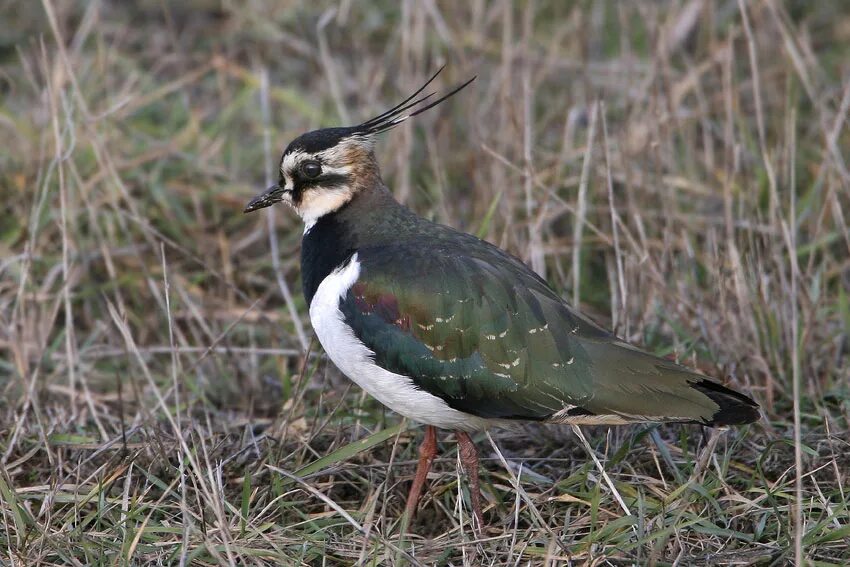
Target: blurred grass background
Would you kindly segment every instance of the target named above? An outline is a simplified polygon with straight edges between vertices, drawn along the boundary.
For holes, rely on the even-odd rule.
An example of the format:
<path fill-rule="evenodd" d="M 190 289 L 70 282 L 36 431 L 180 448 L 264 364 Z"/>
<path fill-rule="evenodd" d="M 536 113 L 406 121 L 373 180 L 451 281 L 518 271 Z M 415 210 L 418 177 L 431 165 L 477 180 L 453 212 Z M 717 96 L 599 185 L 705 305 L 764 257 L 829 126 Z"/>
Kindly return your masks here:
<path fill-rule="evenodd" d="M 850 174 L 848 168 L 850 89 L 850 4 L 840 1 L 719 0 L 390 2 L 74 1 L 0 1 L 0 556 L 10 565 L 193 564 L 674 564 L 843 565 L 850 562 L 850 442 L 850 300 Z M 444 63 L 441 90 L 477 74 L 474 85 L 444 105 L 389 133 L 377 148 L 385 179 L 398 198 L 423 215 L 483 237 L 517 254 L 590 315 L 630 340 L 726 380 L 755 397 L 765 410 L 762 423 L 721 434 L 690 427 L 588 428 L 589 439 L 630 513 L 626 514 L 578 441 L 563 427 L 524 426 L 479 437 L 490 526 L 480 538 L 473 535 L 453 440 L 445 439 L 412 534 L 401 538 L 399 522 L 420 434 L 341 377 L 313 344 L 299 277 L 300 221 L 287 209 L 244 217 L 242 205 L 266 184 L 286 143 L 307 129 L 362 121 L 403 99 Z"/>

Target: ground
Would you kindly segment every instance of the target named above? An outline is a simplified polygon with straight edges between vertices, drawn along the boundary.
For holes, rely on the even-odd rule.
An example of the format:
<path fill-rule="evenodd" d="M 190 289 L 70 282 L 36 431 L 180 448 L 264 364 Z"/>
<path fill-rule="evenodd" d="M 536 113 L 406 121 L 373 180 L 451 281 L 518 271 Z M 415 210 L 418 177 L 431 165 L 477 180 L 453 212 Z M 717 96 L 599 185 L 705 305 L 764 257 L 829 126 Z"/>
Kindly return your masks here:
<path fill-rule="evenodd" d="M 850 562 L 850 443 L 850 229 L 850 131 L 850 6 L 839 0 L 816 2 L 770 0 L 405 2 L 45 1 L 0 4 L 0 362 L 0 563 L 15 565 L 304 564 L 844 565 Z M 385 135 L 377 148 L 385 179 L 398 198 L 422 215 L 481 236 L 521 257 L 582 311 L 637 344 L 727 381 L 761 403 L 764 419 L 753 425 L 720 432 L 687 425 L 583 428 L 588 447 L 567 427 L 528 425 L 478 435 L 488 524 L 478 536 L 470 530 L 468 498 L 453 437 L 444 433 L 419 514 L 404 536 L 399 522 L 422 431 L 368 398 L 334 369 L 314 341 L 299 285 L 300 222 L 285 208 L 244 216 L 242 206 L 274 178 L 278 153 L 298 134 L 315 127 L 354 123 L 394 105 L 442 64 L 441 91 L 476 74 L 477 81 L 456 98 Z"/>

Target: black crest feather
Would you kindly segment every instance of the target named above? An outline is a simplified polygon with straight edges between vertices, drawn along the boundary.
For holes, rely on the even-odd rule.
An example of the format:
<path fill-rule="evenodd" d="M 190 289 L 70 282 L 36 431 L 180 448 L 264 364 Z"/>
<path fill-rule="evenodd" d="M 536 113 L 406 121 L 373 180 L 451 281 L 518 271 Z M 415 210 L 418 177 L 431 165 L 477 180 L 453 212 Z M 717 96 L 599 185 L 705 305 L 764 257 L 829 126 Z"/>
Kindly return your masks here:
<path fill-rule="evenodd" d="M 334 147 L 342 141 L 349 138 L 367 138 L 393 128 L 410 118 L 415 116 L 439 104 L 469 85 L 476 77 L 470 79 L 436 100 L 430 100 L 437 93 L 433 92 L 420 96 L 423 91 L 432 83 L 445 67 L 444 65 L 418 89 L 403 101 L 392 108 L 356 126 L 325 128 L 305 133 L 291 142 L 284 152 L 284 156 L 295 151 L 301 151 L 312 154 Z"/>
<path fill-rule="evenodd" d="M 432 92 L 417 98 L 436 78 L 444 70 L 444 65 L 416 91 L 402 102 L 390 109 L 352 128 L 354 135 L 368 136 L 384 132 L 395 127 L 410 118 L 422 113 L 446 100 L 473 82 L 477 77 L 473 77 L 436 100 L 429 101 L 437 92 Z M 424 106 L 415 107 L 427 102 Z"/>

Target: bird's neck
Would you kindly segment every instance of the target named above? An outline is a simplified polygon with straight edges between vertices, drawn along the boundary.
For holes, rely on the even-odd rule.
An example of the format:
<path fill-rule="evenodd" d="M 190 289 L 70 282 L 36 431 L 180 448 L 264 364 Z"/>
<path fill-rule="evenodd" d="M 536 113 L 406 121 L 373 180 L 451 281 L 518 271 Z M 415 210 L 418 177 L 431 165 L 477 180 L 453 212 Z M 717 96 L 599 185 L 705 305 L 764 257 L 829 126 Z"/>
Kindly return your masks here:
<path fill-rule="evenodd" d="M 303 291 L 309 305 L 320 283 L 334 270 L 345 264 L 358 249 L 365 246 L 376 246 L 396 238 L 416 222 L 416 216 L 408 209 L 396 201 L 388 189 L 380 182 L 370 187 L 361 189 L 342 207 L 317 219 L 305 233 L 302 241 L 301 260 Z"/>

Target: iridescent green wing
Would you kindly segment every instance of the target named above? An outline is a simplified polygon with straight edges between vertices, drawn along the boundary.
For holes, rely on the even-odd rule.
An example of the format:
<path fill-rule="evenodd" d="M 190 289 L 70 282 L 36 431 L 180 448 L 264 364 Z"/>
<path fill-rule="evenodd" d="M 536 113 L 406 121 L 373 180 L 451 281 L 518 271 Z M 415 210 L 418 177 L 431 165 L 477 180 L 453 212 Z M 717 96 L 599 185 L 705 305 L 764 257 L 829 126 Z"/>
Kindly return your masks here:
<path fill-rule="evenodd" d="M 617 338 L 571 310 L 546 283 L 519 261 L 486 242 L 454 232 L 452 238 L 434 238 L 359 249 L 360 277 L 339 304 L 346 322 L 362 342 L 375 353 L 375 363 L 389 371 L 410 377 L 418 387 L 446 401 L 449 406 L 481 417 L 536 420 L 599 417 L 598 422 L 611 423 L 646 420 L 670 420 L 708 423 L 715 422 L 730 391 L 703 376 L 620 342 Z"/>
<path fill-rule="evenodd" d="M 387 370 L 410 377 L 418 387 L 445 400 L 451 407 L 484 417 L 499 418 L 545 419 L 564 408 L 590 399 L 589 368 L 592 362 L 574 338 L 577 333 L 606 337 L 606 332 L 569 312 L 557 296 L 523 264 L 486 243 L 470 238 L 460 254 L 456 245 L 438 240 L 361 249 L 358 253 L 361 270 L 360 277 L 340 304 L 347 324 L 375 355 L 376 363 Z"/>

